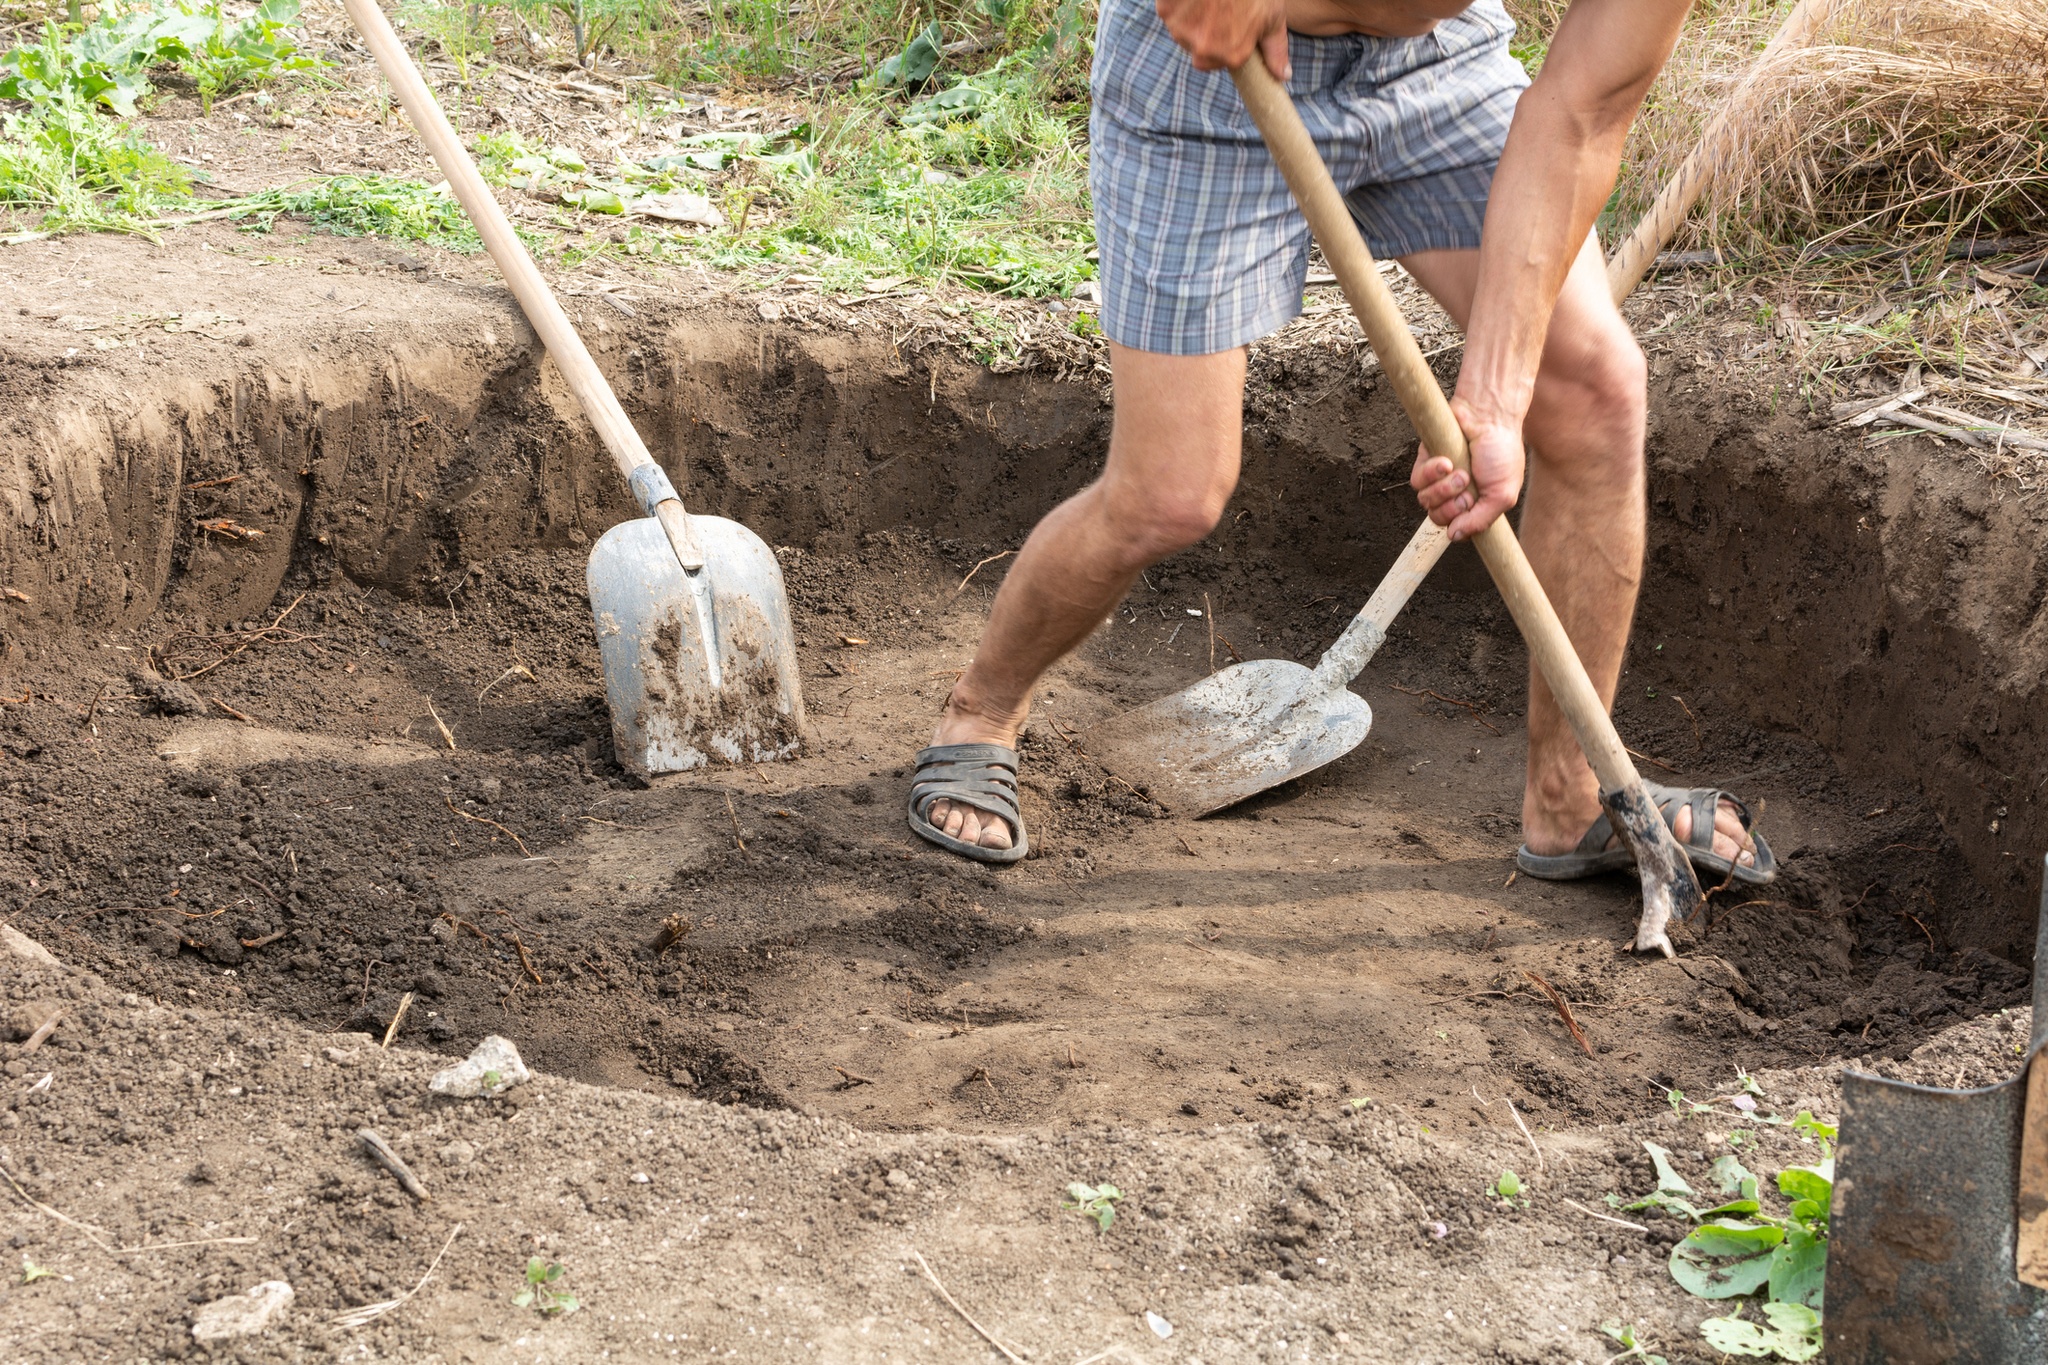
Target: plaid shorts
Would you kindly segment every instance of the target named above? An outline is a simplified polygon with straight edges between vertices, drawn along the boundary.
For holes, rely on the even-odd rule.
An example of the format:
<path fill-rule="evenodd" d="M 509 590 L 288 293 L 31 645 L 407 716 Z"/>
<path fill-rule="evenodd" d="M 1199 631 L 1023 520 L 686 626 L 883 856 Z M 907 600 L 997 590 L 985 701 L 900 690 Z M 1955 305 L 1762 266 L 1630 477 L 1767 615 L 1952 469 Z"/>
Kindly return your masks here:
<path fill-rule="evenodd" d="M 1309 231 L 1226 72 L 1201 73 L 1169 36 L 1149 0 L 1102 0 L 1093 64 L 1090 174 L 1102 284 L 1102 326 L 1112 340 L 1137 350 L 1178 355 L 1209 354 L 1248 344 L 1299 315 L 1309 252 Z M 1290 36 L 1290 92 L 1375 255 L 1478 246 L 1488 190 L 1526 74 L 1508 49 L 1514 26 L 1498 0 L 1482 0 L 1419 39 Z"/>

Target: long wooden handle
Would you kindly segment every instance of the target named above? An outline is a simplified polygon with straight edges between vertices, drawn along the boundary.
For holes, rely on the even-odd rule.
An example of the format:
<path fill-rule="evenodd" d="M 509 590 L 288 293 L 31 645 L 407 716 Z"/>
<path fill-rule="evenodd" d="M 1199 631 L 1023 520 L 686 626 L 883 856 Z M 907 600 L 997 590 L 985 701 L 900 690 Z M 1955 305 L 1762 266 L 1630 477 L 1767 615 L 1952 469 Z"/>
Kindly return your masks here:
<path fill-rule="evenodd" d="M 1460 470 L 1471 468 L 1465 437 L 1292 102 L 1256 53 L 1232 74 L 1245 105 L 1260 130 L 1409 418 L 1432 453 L 1448 457 Z M 1473 540 L 1604 791 L 1624 791 L 1641 783 L 1601 700 L 1504 516 Z"/>
<path fill-rule="evenodd" d="M 1611 293 L 1617 304 L 1628 296 L 1653 264 L 1655 257 L 1733 153 L 1740 129 L 1736 119 L 1743 97 L 1761 71 L 1780 52 L 1808 44 L 1830 16 L 1839 0 L 1799 0 L 1739 83 L 1710 121 L 1676 173 L 1664 185 L 1648 211 L 1611 257 L 1607 268 Z"/>
<path fill-rule="evenodd" d="M 658 518 L 684 569 L 695 572 L 705 563 L 679 497 L 649 452 L 437 102 L 375 0 L 344 0 L 344 7 L 454 193 L 467 212 L 489 252 L 621 472 L 648 513 Z"/>

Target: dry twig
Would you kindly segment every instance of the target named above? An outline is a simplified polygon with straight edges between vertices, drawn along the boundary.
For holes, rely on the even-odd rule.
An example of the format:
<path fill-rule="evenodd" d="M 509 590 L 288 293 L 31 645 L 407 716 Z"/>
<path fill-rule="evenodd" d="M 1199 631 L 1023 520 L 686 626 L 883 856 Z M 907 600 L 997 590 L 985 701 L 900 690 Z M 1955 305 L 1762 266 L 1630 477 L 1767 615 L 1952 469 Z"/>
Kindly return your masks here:
<path fill-rule="evenodd" d="M 431 1197 L 424 1186 L 406 1163 L 380 1134 L 373 1129 L 365 1127 L 358 1130 L 356 1135 L 361 1144 L 377 1162 L 385 1167 L 396 1179 L 405 1192 L 421 1202 L 429 1202 Z"/>
<path fill-rule="evenodd" d="M 956 599 L 980 569 L 989 564 L 1014 555 L 1018 552 L 1014 549 L 1004 551 L 981 560 L 967 573 L 956 587 L 952 595 Z"/>
<path fill-rule="evenodd" d="M 998 1350 L 1005 1359 L 1016 1365 L 1025 1365 L 1023 1359 L 1000 1341 L 966 1312 L 947 1290 L 918 1251 L 912 1247 L 911 1252 L 924 1274 L 947 1304 L 981 1337 Z"/>
<path fill-rule="evenodd" d="M 396 1036 L 414 999 L 414 992 L 408 991 L 403 994 L 380 1044 L 381 1048 L 388 1049 Z"/>
<path fill-rule="evenodd" d="M 444 793 L 444 800 L 451 811 L 464 819 L 491 826 L 506 835 L 517 846 L 524 857 L 531 859 L 533 855 L 521 839 L 508 828 L 495 820 L 474 815 L 461 810 L 453 804 L 452 795 Z"/>
<path fill-rule="evenodd" d="M 331 1325 L 345 1329 L 359 1328 L 407 1303 L 424 1288 L 455 1239 L 463 1230 L 463 1224 L 457 1223 L 451 1230 L 443 1245 L 419 1281 L 409 1290 L 395 1299 L 364 1305 L 330 1318 Z"/>
<path fill-rule="evenodd" d="M 1525 970 L 1524 974 L 1551 1002 L 1559 1014 L 1569 1033 L 1585 1054 L 1590 1057 L 1595 1054 L 1589 1041 L 1573 1015 L 1569 1003 L 1559 991 L 1538 973 L 1533 970 Z"/>
<path fill-rule="evenodd" d="M 1446 704 L 1466 709 L 1476 722 L 1497 736 L 1503 733 L 1484 717 L 1480 706 L 1472 702 L 1447 696 L 1432 689 L 1415 689 L 1396 684 L 1390 684 L 1394 690 L 1405 694 L 1430 698 Z"/>

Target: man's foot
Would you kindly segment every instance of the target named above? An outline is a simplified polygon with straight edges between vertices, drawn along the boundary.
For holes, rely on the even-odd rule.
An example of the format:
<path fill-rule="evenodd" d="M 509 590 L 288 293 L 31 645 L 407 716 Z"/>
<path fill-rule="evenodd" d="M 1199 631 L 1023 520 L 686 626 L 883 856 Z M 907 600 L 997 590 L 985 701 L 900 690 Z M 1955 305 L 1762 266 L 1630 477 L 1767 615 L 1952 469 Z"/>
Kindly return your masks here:
<path fill-rule="evenodd" d="M 1018 831 L 998 815 L 964 803 L 942 798 L 931 803 L 925 818 L 939 832 L 968 844 L 994 850 L 1009 850 L 1016 845 Z M 950 700 L 929 741 L 934 746 L 985 742 L 1014 750 L 1022 723 L 993 722 L 979 715 L 957 711 Z"/>
<path fill-rule="evenodd" d="M 1756 834 L 1748 807 L 1730 795 L 1710 788 L 1684 789 L 1646 783 L 1646 791 L 1699 871 L 1750 884 L 1763 884 L 1775 877 L 1775 861 L 1766 843 Z M 1633 859 L 1605 815 L 1543 819 L 1545 812 L 1525 809 L 1526 842 L 1518 857 L 1518 864 L 1531 875 L 1555 879 L 1571 879 L 1632 867 Z M 1714 802 L 1711 841 L 1695 838 L 1697 821 L 1704 816 L 1709 801 Z"/>

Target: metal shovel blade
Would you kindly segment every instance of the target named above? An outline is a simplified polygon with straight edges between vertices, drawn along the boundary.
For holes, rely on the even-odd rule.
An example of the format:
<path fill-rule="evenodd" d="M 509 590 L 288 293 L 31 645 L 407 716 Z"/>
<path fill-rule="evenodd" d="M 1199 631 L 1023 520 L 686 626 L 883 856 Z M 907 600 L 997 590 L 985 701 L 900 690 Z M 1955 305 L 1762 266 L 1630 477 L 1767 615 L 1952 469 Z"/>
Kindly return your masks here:
<path fill-rule="evenodd" d="M 804 720 L 794 636 L 782 573 L 771 549 L 746 527 L 725 518 L 692 515 L 690 522 L 707 563 L 700 571 L 685 572 L 658 521 L 648 516 L 619 523 L 599 539 L 586 570 L 618 761 L 641 777 L 710 765 L 773 761 L 794 756 L 803 738 Z"/>
<path fill-rule="evenodd" d="M 1190 818 L 1210 814 L 1331 762 L 1363 742 L 1373 720 L 1369 704 L 1346 688 L 1329 688 L 1317 682 L 1311 669 L 1288 660 L 1253 660 L 1214 673 L 1183 690 L 1100 723 L 1082 734 L 1082 749 L 1121 779 L 1146 791 L 1173 814 Z"/>
<path fill-rule="evenodd" d="M 2028 1069 L 2048 1064 L 2040 1051 L 2048 1039 L 2048 891 L 2044 891 L 2036 954 L 2031 1059 L 2013 1079 L 1972 1091 L 1937 1089 L 1855 1072 L 1844 1075 L 1825 1282 L 1824 1334 L 1829 1365 L 1934 1365 L 1938 1362 L 2048 1361 L 2048 1294 L 2019 1281 L 2015 1266 L 2022 1140 Z"/>

